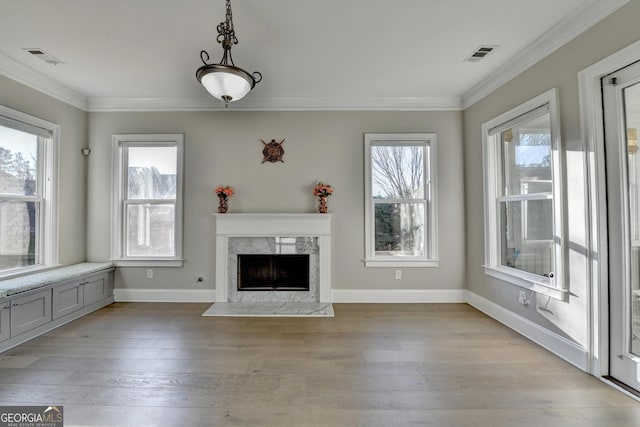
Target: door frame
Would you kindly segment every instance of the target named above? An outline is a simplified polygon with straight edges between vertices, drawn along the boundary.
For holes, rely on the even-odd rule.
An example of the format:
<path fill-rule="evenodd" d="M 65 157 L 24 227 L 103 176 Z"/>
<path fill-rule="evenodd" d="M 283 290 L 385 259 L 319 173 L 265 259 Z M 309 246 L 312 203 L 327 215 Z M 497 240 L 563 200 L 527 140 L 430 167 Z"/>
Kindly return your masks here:
<path fill-rule="evenodd" d="M 605 168 L 605 146 L 601 78 L 640 60 L 640 40 L 632 44 L 594 64 L 578 73 L 581 135 L 584 146 L 584 158 L 587 174 L 586 188 L 587 204 L 587 219 L 589 286 L 591 291 L 588 295 L 588 340 L 587 347 L 589 354 L 587 371 L 597 377 L 607 376 L 609 372 L 609 318 L 607 214 Z"/>

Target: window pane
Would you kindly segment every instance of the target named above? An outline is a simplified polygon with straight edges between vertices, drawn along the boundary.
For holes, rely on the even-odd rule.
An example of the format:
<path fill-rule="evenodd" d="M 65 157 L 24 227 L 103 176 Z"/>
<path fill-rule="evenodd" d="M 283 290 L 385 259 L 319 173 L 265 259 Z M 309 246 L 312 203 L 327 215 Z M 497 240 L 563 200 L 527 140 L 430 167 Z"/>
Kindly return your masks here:
<path fill-rule="evenodd" d="M 397 203 L 383 204 L 375 204 L 375 255 L 380 256 L 425 256 L 424 227 L 425 216 L 423 203 Z"/>
<path fill-rule="evenodd" d="M 125 248 L 127 256 L 174 256 L 174 238 L 175 208 L 173 204 L 129 204 L 126 209 L 126 223 L 127 227 Z"/>
<path fill-rule="evenodd" d="M 501 265 L 514 268 L 538 275 L 544 275 L 555 271 L 553 231 L 553 213 L 551 200 L 504 202 L 500 203 L 501 225 Z"/>
<path fill-rule="evenodd" d="M 32 196 L 36 195 L 36 188 L 38 156 L 38 136 L 28 133 L 12 129 L 4 126 L 0 126 L 0 193 L 5 194 L 27 196 Z"/>
<path fill-rule="evenodd" d="M 372 196 L 375 199 L 425 199 L 424 168 L 424 146 L 395 146 L 371 146 Z"/>
<path fill-rule="evenodd" d="M 14 202 L 0 201 L 0 270 L 30 266 L 41 263 L 37 256 L 38 252 L 37 244 L 38 240 L 40 215 L 40 204 L 36 202 Z"/>
<path fill-rule="evenodd" d="M 501 132 L 503 183 L 502 189 L 505 195 L 512 195 L 529 194 L 543 192 L 549 193 L 552 191 L 551 146 L 550 114 L 548 113 L 540 117 L 529 120 L 514 127 Z"/>
<path fill-rule="evenodd" d="M 177 173 L 176 175 L 177 161 L 177 147 L 128 147 L 128 193 L 127 197 L 130 199 L 175 199 L 176 195 Z"/>

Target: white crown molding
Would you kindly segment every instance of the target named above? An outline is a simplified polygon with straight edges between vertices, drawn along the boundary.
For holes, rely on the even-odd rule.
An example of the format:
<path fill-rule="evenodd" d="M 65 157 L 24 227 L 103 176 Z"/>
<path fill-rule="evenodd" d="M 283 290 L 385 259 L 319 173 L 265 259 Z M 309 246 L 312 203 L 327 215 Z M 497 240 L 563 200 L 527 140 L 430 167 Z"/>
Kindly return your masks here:
<path fill-rule="evenodd" d="M 630 1 L 631 0 L 592 0 L 571 13 L 571 15 L 564 19 L 550 30 L 540 37 L 488 77 L 484 79 L 469 90 L 461 97 L 463 110 L 471 106 L 552 53 Z"/>
<path fill-rule="evenodd" d="M 141 112 L 164 111 L 330 111 L 462 111 L 462 101 L 459 96 L 445 97 L 394 97 L 346 98 L 296 98 L 292 97 L 272 98 L 248 97 L 231 105 L 230 109 L 225 109 L 224 105 L 211 97 L 160 97 L 132 98 L 88 97 L 55 80 L 0 54 L 0 74 L 15 81 L 82 110 L 93 112 L 114 112 L 137 111 Z"/>
<path fill-rule="evenodd" d="M 386 111 L 390 110 L 399 111 L 462 111 L 462 102 L 460 97 L 413 97 L 391 98 L 263 98 L 250 96 L 233 104 L 226 110 L 222 102 L 210 97 L 126 98 L 91 97 L 88 101 L 88 110 L 92 112 L 144 111 Z"/>
<path fill-rule="evenodd" d="M 86 96 L 72 89 L 65 85 L 15 61 L 7 57 L 0 54 L 0 74 L 8 78 L 38 91 L 82 110 L 87 111 L 88 107 L 88 100 Z"/>

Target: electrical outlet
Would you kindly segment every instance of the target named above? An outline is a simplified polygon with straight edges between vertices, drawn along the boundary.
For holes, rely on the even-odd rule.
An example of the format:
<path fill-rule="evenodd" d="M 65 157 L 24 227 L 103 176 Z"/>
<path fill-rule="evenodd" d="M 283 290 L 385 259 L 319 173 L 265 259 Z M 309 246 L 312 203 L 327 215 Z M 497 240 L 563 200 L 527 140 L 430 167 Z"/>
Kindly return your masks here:
<path fill-rule="evenodd" d="M 402 278 L 402 270 L 395 270 L 395 279 L 397 280 L 401 280 Z"/>
<path fill-rule="evenodd" d="M 152 279 L 153 277 L 153 269 L 147 269 L 146 271 L 146 275 L 147 279 Z"/>
<path fill-rule="evenodd" d="M 527 305 L 526 291 L 519 291 L 518 302 L 519 303 L 523 305 Z"/>

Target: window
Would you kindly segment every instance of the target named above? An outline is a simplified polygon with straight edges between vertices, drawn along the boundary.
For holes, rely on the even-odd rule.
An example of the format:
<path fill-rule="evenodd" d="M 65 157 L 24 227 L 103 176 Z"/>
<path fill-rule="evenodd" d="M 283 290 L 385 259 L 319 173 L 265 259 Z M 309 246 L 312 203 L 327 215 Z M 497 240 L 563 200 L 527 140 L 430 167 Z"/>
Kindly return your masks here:
<path fill-rule="evenodd" d="M 375 267 L 434 267 L 438 265 L 436 252 L 435 163 L 436 134 L 365 134 L 365 185 L 366 201 L 365 226 L 366 266 Z"/>
<path fill-rule="evenodd" d="M 116 179 L 113 206 L 112 256 L 117 265 L 134 266 L 182 266 L 182 195 L 183 135 L 177 134 L 157 135 L 139 134 L 137 135 L 113 135 L 115 175 Z"/>
<path fill-rule="evenodd" d="M 563 298 L 562 229 L 562 219 L 560 191 L 560 152 L 559 121 L 557 103 L 557 90 L 553 89 L 485 124 L 482 128 L 483 135 L 485 186 L 485 273 L 489 275 L 523 287 L 559 298 Z"/>
<path fill-rule="evenodd" d="M 56 216 L 57 149 L 59 130 L 58 125 L 0 106 L 0 277 L 9 277 L 56 265 L 58 261 L 57 223 Z"/>

